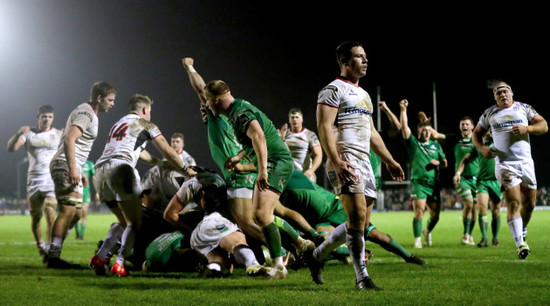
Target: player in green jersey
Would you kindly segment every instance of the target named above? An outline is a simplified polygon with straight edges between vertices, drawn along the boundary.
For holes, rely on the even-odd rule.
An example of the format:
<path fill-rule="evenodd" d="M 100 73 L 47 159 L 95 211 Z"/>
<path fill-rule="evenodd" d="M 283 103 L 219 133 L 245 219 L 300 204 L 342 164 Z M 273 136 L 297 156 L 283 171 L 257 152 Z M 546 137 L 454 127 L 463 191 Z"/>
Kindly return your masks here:
<path fill-rule="evenodd" d="M 230 213 L 238 227 L 257 241 L 263 241 L 263 236 L 260 227 L 253 221 L 252 196 L 252 192 L 257 175 L 255 171 L 250 167 L 254 165 L 247 159 L 242 159 L 240 163 L 233 164 L 231 169 L 225 168 L 225 163 L 228 157 L 235 156 L 241 151 L 242 147 L 236 139 L 234 131 L 227 117 L 222 114 L 216 117 L 206 106 L 206 98 L 204 90 L 206 85 L 202 77 L 193 67 L 194 61 L 192 58 L 185 58 L 181 60 L 188 74 L 190 82 L 201 103 L 201 111 L 203 114 L 203 120 L 207 125 L 208 140 L 212 158 L 221 171 L 229 192 L 228 204 Z"/>
<path fill-rule="evenodd" d="M 480 242 L 476 245 L 479 247 L 488 247 L 488 225 L 487 210 L 490 199 L 492 218 L 491 224 L 492 234 L 492 246 L 499 246 L 498 236 L 500 225 L 500 214 L 502 195 L 498 181 L 495 174 L 495 160 L 487 158 L 480 154 L 478 150 L 474 148 L 471 152 L 464 155 L 456 171 L 462 173 L 468 164 L 473 160 L 478 160 L 478 164 L 479 170 L 477 179 L 476 192 L 477 201 L 479 208 L 478 221 L 482 237 Z M 494 149 L 492 138 L 490 130 L 484 137 L 484 144 L 489 148 Z"/>
<path fill-rule="evenodd" d="M 471 245 L 475 245 L 472 232 L 475 225 L 476 215 L 476 209 L 475 205 L 477 177 L 478 173 L 478 160 L 476 159 L 471 160 L 465 167 L 463 171 L 458 171 L 458 167 L 463 157 L 474 149 L 474 145 L 472 139 L 472 134 L 474 126 L 473 121 L 470 117 L 466 116 L 460 120 L 459 126 L 461 133 L 461 137 L 455 145 L 454 147 L 455 165 L 455 173 L 453 180 L 455 186 L 463 204 L 463 231 L 462 244 Z"/>
<path fill-rule="evenodd" d="M 441 208 L 439 172 L 439 167 L 447 168 L 447 159 L 439 143 L 430 139 L 431 129 L 428 122 L 420 122 L 417 129 L 418 139 L 412 135 L 408 123 L 407 109 L 408 105 L 407 99 L 400 101 L 400 120 L 402 127 L 402 135 L 406 145 L 411 165 L 411 177 L 410 190 L 414 211 L 413 223 L 414 245 L 415 248 L 422 248 L 421 235 L 423 232 L 426 246 L 431 246 L 432 242 L 431 237 L 431 233 L 439 220 L 439 216 Z M 430 216 L 426 229 L 422 232 L 422 219 L 426 208 L 428 209 Z"/>
<path fill-rule="evenodd" d="M 302 215 L 315 227 L 318 232 L 323 233 L 327 236 L 339 225 L 347 221 L 347 217 L 339 198 L 335 194 L 312 182 L 300 171 L 294 170 L 292 175 L 287 185 L 280 198 L 281 203 L 291 209 L 296 211 Z M 403 258 L 407 263 L 425 264 L 425 261 L 408 252 L 393 238 L 389 235 L 381 232 L 370 222 L 365 229 L 364 235 L 365 239 L 380 245 L 386 250 L 395 254 Z"/>
<path fill-rule="evenodd" d="M 82 167 L 82 171 L 87 178 L 89 182 L 87 186 L 83 188 L 83 197 L 82 202 L 81 215 L 79 220 L 74 227 L 76 235 L 76 239 L 84 240 L 84 235 L 87 223 L 87 214 L 91 200 L 90 184 L 94 182 L 93 178 L 95 171 L 94 164 L 89 160 L 87 160 Z"/>
<path fill-rule="evenodd" d="M 251 158 L 258 170 L 252 200 L 253 218 L 259 226 L 271 254 L 274 259 L 274 267 L 271 271 L 276 274 L 276 278 L 285 278 L 288 273 L 282 262 L 281 238 L 278 227 L 274 222 L 273 209 L 278 202 L 279 194 L 284 188 L 293 169 L 293 163 L 290 153 L 271 122 L 263 112 L 242 99 L 236 99 L 232 96 L 228 85 L 224 81 L 217 80 L 208 83 L 202 90 L 209 109 L 216 116 L 223 115 L 227 117 L 229 122 L 235 133 L 237 142 L 242 145 L 243 150 L 226 161 L 225 168 L 234 169 L 247 156 Z M 186 67 L 190 73 L 196 72 L 190 63 Z"/>

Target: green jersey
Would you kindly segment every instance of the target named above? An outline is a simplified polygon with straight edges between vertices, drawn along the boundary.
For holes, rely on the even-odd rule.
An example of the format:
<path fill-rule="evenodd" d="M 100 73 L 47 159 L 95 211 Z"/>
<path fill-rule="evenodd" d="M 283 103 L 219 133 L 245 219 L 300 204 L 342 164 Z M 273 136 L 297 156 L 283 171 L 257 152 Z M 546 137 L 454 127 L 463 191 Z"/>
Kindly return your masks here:
<path fill-rule="evenodd" d="M 489 159 L 485 158 L 476 148 L 471 153 L 473 159 L 478 161 L 478 173 L 477 178 L 479 181 L 484 180 L 496 180 L 495 169 L 495 158 Z M 492 139 L 485 143 L 485 145 L 492 149 L 495 149 Z"/>
<path fill-rule="evenodd" d="M 375 154 L 371 148 L 369 158 L 371 165 L 375 177 L 376 187 L 378 191 L 380 188 L 381 174 L 380 170 L 381 162 L 380 157 Z"/>
<path fill-rule="evenodd" d="M 181 245 L 181 241 L 183 240 L 184 236 L 180 231 L 174 231 L 176 232 L 162 234 L 151 242 L 147 247 L 145 251 L 145 259 L 146 257 L 145 266 L 149 271 L 162 270 L 163 267 L 168 264 L 172 256 Z"/>
<path fill-rule="evenodd" d="M 469 138 L 463 138 L 458 141 L 454 146 L 455 166 L 455 173 L 461 161 L 464 156 L 468 153 L 472 152 L 475 148 L 471 137 Z M 464 170 L 460 176 L 467 177 L 473 177 L 478 175 L 478 169 L 479 165 L 478 158 L 474 158 L 465 166 Z"/>
<path fill-rule="evenodd" d="M 213 159 L 220 169 L 223 175 L 225 181 L 228 188 L 252 188 L 256 179 L 257 174 L 254 172 L 241 172 L 229 171 L 225 168 L 224 164 L 227 159 L 237 154 L 241 151 L 242 147 L 237 140 L 233 128 L 225 115 L 214 116 L 210 110 L 207 110 L 208 118 L 207 125 L 208 135 L 208 139 L 211 155 Z M 245 165 L 249 163 L 248 159 L 244 159 L 240 162 Z"/>
<path fill-rule="evenodd" d="M 405 142 L 411 166 L 411 180 L 423 181 L 431 185 L 436 184 L 439 180 L 439 175 L 437 167 L 433 167 L 428 170 L 427 167 L 433 159 L 440 161 L 445 160 L 446 157 L 439 143 L 430 139 L 424 143 L 419 142 L 415 136 L 411 135 L 408 139 L 405 139 Z"/>
<path fill-rule="evenodd" d="M 347 221 L 345 213 L 337 196 L 318 185 L 312 182 L 300 171 L 294 170 L 290 179 L 287 185 L 281 194 L 280 198 L 280 202 L 289 208 L 296 211 L 304 216 L 310 224 L 314 226 L 322 223 L 339 224 Z"/>
<path fill-rule="evenodd" d="M 268 162 L 274 162 L 282 158 L 291 157 L 290 153 L 272 122 L 266 115 L 257 108 L 245 100 L 239 99 L 235 99 L 232 103 L 228 110 L 229 116 L 228 116 L 234 128 L 237 141 L 243 146 L 243 148 L 252 159 L 257 167 L 256 155 L 251 140 L 246 134 L 250 124 L 252 121 L 257 120 L 264 133 L 268 152 L 267 155 Z"/>
<path fill-rule="evenodd" d="M 88 185 L 87 186 L 83 188 L 83 203 L 89 203 L 90 201 L 90 186 L 92 182 L 91 182 L 90 178 L 94 175 L 95 175 L 95 169 L 94 165 L 91 161 L 87 160 L 86 161 L 82 167 L 82 171 L 83 171 L 88 181 Z"/>
<path fill-rule="evenodd" d="M 231 104 L 227 110 L 229 120 L 235 132 L 236 138 L 246 152 L 253 160 L 256 167 L 258 169 L 257 157 L 253 147 L 252 141 L 247 135 L 248 128 L 253 121 L 258 122 L 264 134 L 267 148 L 267 160 L 268 184 L 279 193 L 283 191 L 292 173 L 295 164 L 287 147 L 273 124 L 266 115 L 257 108 L 246 101 L 241 99 L 235 99 Z"/>

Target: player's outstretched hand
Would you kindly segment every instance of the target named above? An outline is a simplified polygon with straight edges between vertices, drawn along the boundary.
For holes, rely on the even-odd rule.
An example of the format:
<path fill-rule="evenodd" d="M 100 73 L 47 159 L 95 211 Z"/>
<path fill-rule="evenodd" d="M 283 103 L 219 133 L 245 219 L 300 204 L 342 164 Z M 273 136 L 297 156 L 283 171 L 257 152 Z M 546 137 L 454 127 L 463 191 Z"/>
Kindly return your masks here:
<path fill-rule="evenodd" d="M 390 163 L 386 164 L 387 169 L 390 173 L 392 177 L 392 179 L 396 181 L 401 182 L 405 179 L 405 175 L 404 172 L 399 163 L 395 162 Z"/>
<path fill-rule="evenodd" d="M 182 59 L 182 63 L 185 69 L 186 68 L 188 71 L 190 66 L 191 68 L 194 64 L 194 59 L 190 57 L 186 57 Z"/>

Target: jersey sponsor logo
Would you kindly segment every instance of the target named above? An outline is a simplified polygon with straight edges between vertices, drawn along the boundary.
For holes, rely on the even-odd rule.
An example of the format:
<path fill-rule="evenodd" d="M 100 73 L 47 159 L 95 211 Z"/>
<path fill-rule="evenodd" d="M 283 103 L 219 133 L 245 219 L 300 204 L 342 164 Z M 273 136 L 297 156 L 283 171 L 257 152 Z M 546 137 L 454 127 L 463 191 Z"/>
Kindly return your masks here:
<path fill-rule="evenodd" d="M 372 115 L 372 112 L 366 109 L 359 108 L 353 107 L 349 108 L 344 109 L 343 113 L 348 114 L 355 114 L 355 113 L 368 115 Z"/>
<path fill-rule="evenodd" d="M 522 119 L 513 119 L 515 120 L 511 120 L 503 122 L 495 123 L 493 126 L 493 128 L 500 128 L 509 127 L 515 125 L 522 124 L 524 123 Z"/>
<path fill-rule="evenodd" d="M 217 230 L 221 233 L 225 232 L 226 231 L 230 229 L 224 224 L 218 224 L 215 226 Z"/>

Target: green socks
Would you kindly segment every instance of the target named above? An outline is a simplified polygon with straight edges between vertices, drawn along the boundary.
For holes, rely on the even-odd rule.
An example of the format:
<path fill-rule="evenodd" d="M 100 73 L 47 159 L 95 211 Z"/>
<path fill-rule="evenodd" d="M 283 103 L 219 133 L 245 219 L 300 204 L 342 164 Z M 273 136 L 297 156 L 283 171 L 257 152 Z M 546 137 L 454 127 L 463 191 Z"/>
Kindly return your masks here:
<path fill-rule="evenodd" d="M 500 226 L 500 216 L 496 218 L 492 218 L 491 222 L 491 226 L 493 238 L 493 241 L 498 241 L 498 237 Z"/>
<path fill-rule="evenodd" d="M 467 218 L 463 217 L 463 234 L 471 234 L 470 229 L 472 221 L 472 219 L 471 218 Z"/>
<path fill-rule="evenodd" d="M 274 216 L 274 222 L 279 230 L 283 231 L 287 234 L 288 234 L 292 241 L 295 242 L 298 240 L 299 236 L 298 232 L 287 222 L 283 219 L 276 216 Z"/>
<path fill-rule="evenodd" d="M 415 238 L 419 237 L 421 236 L 422 228 L 422 219 L 419 219 L 413 218 L 413 233 Z"/>
<path fill-rule="evenodd" d="M 277 224 L 273 222 L 261 229 L 266 242 L 266 244 L 270 252 L 272 258 L 282 257 L 284 254 L 281 243 L 281 238 Z"/>
<path fill-rule="evenodd" d="M 405 259 L 410 257 L 412 255 L 404 249 L 399 243 L 399 242 L 394 239 L 390 235 L 390 241 L 391 242 L 387 243 L 383 241 L 378 241 L 377 243 L 386 250 L 395 254 Z"/>
<path fill-rule="evenodd" d="M 478 220 L 481 233 L 482 237 L 480 238 L 483 240 L 487 240 L 488 236 L 488 220 L 487 213 L 483 213 L 478 215 Z"/>

